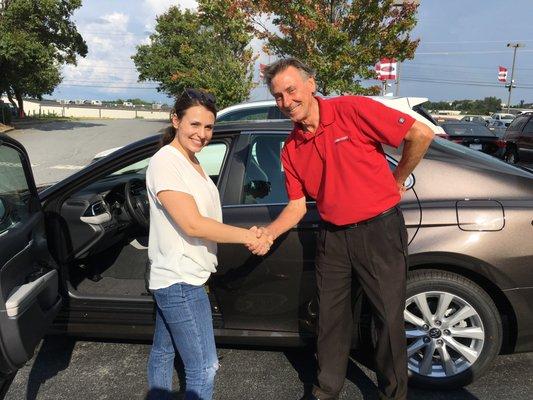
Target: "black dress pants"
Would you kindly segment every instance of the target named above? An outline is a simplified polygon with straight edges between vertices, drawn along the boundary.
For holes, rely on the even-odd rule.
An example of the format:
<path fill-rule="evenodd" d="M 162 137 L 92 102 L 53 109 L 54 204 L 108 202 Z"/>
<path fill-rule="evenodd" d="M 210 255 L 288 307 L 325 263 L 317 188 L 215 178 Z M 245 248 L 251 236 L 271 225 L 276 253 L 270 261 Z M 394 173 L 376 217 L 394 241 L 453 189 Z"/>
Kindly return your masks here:
<path fill-rule="evenodd" d="M 407 234 L 402 214 L 397 207 L 390 212 L 365 222 L 342 227 L 337 227 L 326 224 L 319 233 L 317 244 L 316 271 L 319 305 L 317 350 L 318 360 L 318 387 L 313 388 L 313 394 L 321 400 L 336 399 L 344 384 L 352 336 L 353 322 L 352 299 L 352 278 L 359 282 L 371 305 L 376 331 L 376 344 L 375 361 L 378 386 L 381 399 L 405 399 L 407 392 L 407 360 L 403 313 L 405 302 L 407 263 Z"/>

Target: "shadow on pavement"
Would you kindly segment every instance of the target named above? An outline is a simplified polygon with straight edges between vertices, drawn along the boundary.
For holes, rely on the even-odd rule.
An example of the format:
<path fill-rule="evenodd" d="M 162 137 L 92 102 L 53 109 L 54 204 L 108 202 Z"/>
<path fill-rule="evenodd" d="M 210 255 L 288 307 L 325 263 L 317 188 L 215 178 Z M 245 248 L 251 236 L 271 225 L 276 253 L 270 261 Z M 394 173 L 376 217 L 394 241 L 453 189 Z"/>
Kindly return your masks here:
<path fill-rule="evenodd" d="M 87 122 L 67 120 L 61 120 L 57 121 L 48 121 L 14 122 L 13 124 L 16 129 L 31 129 L 41 131 L 52 131 L 71 130 L 79 128 L 89 128 L 99 126 L 104 126 L 105 124 L 98 123 L 94 122 Z"/>
<path fill-rule="evenodd" d="M 26 394 L 26 400 L 35 400 L 39 392 L 40 386 L 57 375 L 61 371 L 65 370 L 69 366 L 76 341 L 76 339 L 58 336 L 46 336 L 43 340 L 37 356 L 33 364 L 28 378 Z"/>
<path fill-rule="evenodd" d="M 313 348 L 301 349 L 285 351 L 284 354 L 295 370 L 298 374 L 298 378 L 302 382 L 304 391 L 302 399 L 303 400 L 311 393 L 313 385 L 317 380 L 316 369 L 317 365 Z M 408 400 L 477 400 L 479 399 L 464 388 L 452 390 L 434 390 L 420 389 L 409 387 Z M 350 359 L 348 365 L 346 378 L 355 384 L 361 393 L 361 398 L 365 400 L 378 400 L 379 398 L 376 385 L 354 360 Z M 357 361 L 367 368 L 371 369 L 371 361 L 365 357 L 358 356 Z"/>

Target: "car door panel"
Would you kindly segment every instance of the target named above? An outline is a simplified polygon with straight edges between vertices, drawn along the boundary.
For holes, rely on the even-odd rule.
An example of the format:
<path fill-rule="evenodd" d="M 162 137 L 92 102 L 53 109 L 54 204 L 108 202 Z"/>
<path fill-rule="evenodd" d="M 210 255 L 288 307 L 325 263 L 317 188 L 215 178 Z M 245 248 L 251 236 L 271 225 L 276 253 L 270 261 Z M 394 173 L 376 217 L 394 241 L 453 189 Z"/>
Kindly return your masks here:
<path fill-rule="evenodd" d="M 219 245 L 219 265 L 213 279 L 213 283 L 224 318 L 224 327 L 234 329 L 245 329 L 296 332 L 300 331 L 299 320 L 309 320 L 307 312 L 309 303 L 314 297 L 315 278 L 314 273 L 314 246 L 318 224 L 316 212 L 310 211 L 302 222 L 276 240 L 269 253 L 263 257 L 254 256 L 243 246 Z M 269 225 L 279 214 L 285 205 L 256 205 L 258 206 L 224 207 L 224 221 L 229 224 L 248 228 L 252 225 L 262 226 Z"/>
<path fill-rule="evenodd" d="M 0 372 L 4 377 L 13 373 L 32 357 L 35 348 L 60 309 L 62 301 L 58 291 L 59 273 L 56 265 L 48 250 L 46 236 L 44 213 L 41 209 L 26 153 L 18 142 L 5 138 L 0 138 L 0 198 L 4 211 L 0 226 Z"/>

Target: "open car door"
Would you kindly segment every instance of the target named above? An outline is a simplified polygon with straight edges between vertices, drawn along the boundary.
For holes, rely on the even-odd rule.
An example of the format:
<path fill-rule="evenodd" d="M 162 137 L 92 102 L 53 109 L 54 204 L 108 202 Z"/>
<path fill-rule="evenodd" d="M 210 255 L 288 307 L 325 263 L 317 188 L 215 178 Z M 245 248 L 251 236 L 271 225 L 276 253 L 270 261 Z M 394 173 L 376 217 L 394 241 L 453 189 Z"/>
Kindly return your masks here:
<path fill-rule="evenodd" d="M 47 245 L 44 216 L 38 197 L 27 153 L 20 143 L 0 133 L 0 399 L 4 397 L 11 379 L 19 368 L 32 357 L 35 349 L 60 308 L 62 301 L 58 291 L 58 268 L 50 254 Z"/>

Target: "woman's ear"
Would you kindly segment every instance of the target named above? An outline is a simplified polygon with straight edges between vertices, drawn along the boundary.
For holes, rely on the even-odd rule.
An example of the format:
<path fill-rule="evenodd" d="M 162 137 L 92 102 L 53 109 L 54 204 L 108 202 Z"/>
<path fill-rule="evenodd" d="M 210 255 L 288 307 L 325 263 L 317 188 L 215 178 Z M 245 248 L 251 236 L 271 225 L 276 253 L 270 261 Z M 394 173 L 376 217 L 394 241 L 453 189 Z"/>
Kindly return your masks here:
<path fill-rule="evenodd" d="M 171 123 L 172 121 L 172 126 L 176 129 L 180 128 L 179 127 L 180 121 L 176 115 L 175 114 L 172 116 Z"/>

